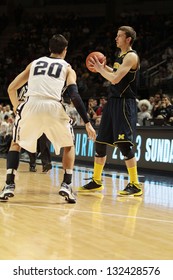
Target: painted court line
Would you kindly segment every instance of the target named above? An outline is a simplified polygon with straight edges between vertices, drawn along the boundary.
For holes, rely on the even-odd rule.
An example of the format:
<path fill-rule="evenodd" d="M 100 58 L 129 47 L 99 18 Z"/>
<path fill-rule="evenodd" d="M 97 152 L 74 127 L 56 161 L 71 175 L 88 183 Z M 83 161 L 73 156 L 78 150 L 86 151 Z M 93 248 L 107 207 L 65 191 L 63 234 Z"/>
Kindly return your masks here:
<path fill-rule="evenodd" d="M 173 224 L 173 220 L 156 219 L 143 217 L 139 216 L 133 216 L 118 214 L 110 213 L 100 212 L 90 211 L 75 209 L 73 209 L 73 213 L 74 212 L 84 213 L 89 214 L 100 214 L 105 216 L 109 216 L 116 217 L 137 219 L 141 220 L 145 220 L 149 221 L 165 223 L 169 223 Z M 10 202 L 10 208 L 12 206 L 22 207 L 42 209 L 53 210 L 63 211 L 67 211 L 68 209 L 52 207 L 41 206 L 37 206 L 22 204 L 13 203 L 11 204 Z M 69 211 L 72 210 L 72 209 L 69 209 Z"/>

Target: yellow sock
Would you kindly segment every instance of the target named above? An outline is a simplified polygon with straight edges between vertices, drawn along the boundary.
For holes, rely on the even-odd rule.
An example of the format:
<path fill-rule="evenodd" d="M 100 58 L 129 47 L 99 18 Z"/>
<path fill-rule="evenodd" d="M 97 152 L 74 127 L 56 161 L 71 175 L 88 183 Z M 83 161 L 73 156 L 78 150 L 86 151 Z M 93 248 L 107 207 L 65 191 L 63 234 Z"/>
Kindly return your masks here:
<path fill-rule="evenodd" d="M 94 170 L 93 179 L 97 181 L 101 181 L 102 173 L 104 165 L 103 164 L 99 164 L 95 162 L 94 163 Z"/>
<path fill-rule="evenodd" d="M 137 170 L 137 166 L 133 166 L 135 167 L 127 168 L 130 179 L 130 183 L 133 184 L 139 184 Z"/>

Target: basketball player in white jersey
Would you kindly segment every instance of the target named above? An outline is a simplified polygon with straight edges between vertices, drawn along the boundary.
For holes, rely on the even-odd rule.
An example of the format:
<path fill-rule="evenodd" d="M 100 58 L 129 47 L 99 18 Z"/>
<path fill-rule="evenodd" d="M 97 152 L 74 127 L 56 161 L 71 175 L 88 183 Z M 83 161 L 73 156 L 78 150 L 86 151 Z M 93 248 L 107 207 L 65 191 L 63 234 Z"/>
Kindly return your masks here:
<path fill-rule="evenodd" d="M 64 36 L 59 34 L 53 36 L 49 42 L 50 57 L 42 57 L 35 60 L 27 66 L 25 70 L 18 75 L 11 83 L 8 88 L 8 92 L 13 108 L 16 113 L 15 123 L 13 133 L 13 139 L 7 157 L 7 168 L 6 183 L 0 194 L 0 200 L 6 200 L 10 197 L 14 197 L 15 183 L 15 175 L 18 168 L 20 147 L 32 152 L 36 152 L 37 144 L 37 139 L 44 133 L 53 145 L 57 156 L 60 152 L 60 148 L 64 148 L 62 161 L 64 172 L 64 177 L 59 192 L 61 196 L 65 197 L 68 203 L 76 203 L 76 198 L 71 188 L 73 166 L 75 157 L 73 136 L 72 136 L 69 116 L 67 115 L 61 102 L 62 89 L 67 85 L 69 95 L 73 103 L 84 122 L 89 139 L 95 140 L 96 133 L 89 121 L 84 104 L 78 92 L 76 81 L 76 73 L 68 63 L 64 60 L 66 55 L 68 42 Z M 16 95 L 17 90 L 23 86 L 28 81 L 28 88 L 26 101 L 20 104 Z"/>
<path fill-rule="evenodd" d="M 41 134 L 43 135 L 38 139 L 37 144 L 37 153 L 31 153 L 32 152 L 27 151 L 29 158 L 29 171 L 31 172 L 35 172 L 37 171 L 36 166 L 37 154 L 38 153 L 41 160 L 42 166 L 42 171 L 43 173 L 47 173 L 50 169 L 52 169 L 51 159 L 50 146 L 51 143 L 50 142 L 47 138 L 45 134 Z M 22 88 L 17 91 L 18 99 L 20 103 L 26 101 L 26 94 L 28 90 L 28 84 L 25 84 Z"/>

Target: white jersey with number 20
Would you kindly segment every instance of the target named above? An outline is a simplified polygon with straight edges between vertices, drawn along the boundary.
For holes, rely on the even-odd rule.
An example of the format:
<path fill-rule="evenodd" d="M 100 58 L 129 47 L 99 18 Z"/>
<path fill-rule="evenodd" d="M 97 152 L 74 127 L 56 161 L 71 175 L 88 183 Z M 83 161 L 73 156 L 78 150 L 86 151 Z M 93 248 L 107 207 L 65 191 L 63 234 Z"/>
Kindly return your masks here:
<path fill-rule="evenodd" d="M 64 60 L 63 59 L 47 57 L 45 56 L 33 61 L 31 65 L 30 73 L 28 83 L 28 90 L 26 96 L 40 96 L 55 99 L 60 102 L 61 98 L 62 90 L 64 86 L 67 74 L 67 67 L 69 67 L 69 64 Z"/>

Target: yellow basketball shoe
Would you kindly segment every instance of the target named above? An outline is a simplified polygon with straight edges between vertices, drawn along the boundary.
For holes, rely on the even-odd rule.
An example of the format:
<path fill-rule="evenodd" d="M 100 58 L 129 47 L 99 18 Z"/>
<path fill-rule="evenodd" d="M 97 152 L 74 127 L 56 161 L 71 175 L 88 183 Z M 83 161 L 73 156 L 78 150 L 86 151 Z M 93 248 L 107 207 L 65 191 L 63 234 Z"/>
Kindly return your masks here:
<path fill-rule="evenodd" d="M 104 186 L 103 186 L 101 181 L 95 181 L 93 178 L 92 181 L 91 181 L 87 184 L 78 188 L 79 193 L 81 191 L 87 192 L 88 191 L 93 191 L 91 192 L 98 191 L 102 191 L 104 188 Z"/>
<path fill-rule="evenodd" d="M 118 195 L 119 194 L 121 196 L 141 196 L 143 193 L 141 188 L 141 184 L 134 184 L 128 183 L 128 185 L 123 189 L 125 190 L 119 191 Z"/>

